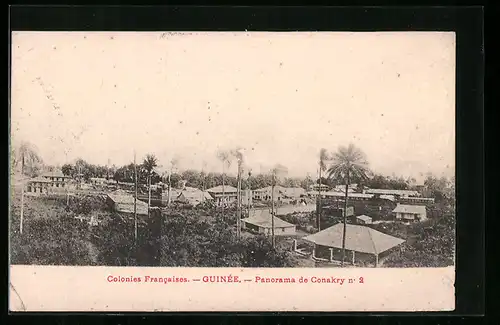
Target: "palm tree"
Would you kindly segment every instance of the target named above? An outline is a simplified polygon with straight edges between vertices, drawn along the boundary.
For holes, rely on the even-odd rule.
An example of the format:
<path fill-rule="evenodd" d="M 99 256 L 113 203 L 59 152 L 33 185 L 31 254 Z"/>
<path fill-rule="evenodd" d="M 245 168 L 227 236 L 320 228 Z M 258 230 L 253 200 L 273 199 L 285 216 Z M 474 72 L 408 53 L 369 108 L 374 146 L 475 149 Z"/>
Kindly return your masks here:
<path fill-rule="evenodd" d="M 327 172 L 328 178 L 333 179 L 337 181 L 341 181 L 345 183 L 345 191 L 343 224 L 342 251 L 342 266 L 344 265 L 345 257 L 346 224 L 347 216 L 348 191 L 351 180 L 367 180 L 369 172 L 366 156 L 360 149 L 351 144 L 347 147 L 341 146 L 334 154 L 332 158 L 332 163 Z"/>
<path fill-rule="evenodd" d="M 318 195 L 317 216 L 317 225 L 318 231 L 320 231 L 321 217 L 321 213 L 322 207 L 321 202 L 321 198 L 322 176 L 322 172 L 326 171 L 326 161 L 330 158 L 326 149 L 322 148 L 320 151 L 319 156 L 319 180 Z"/>
<path fill-rule="evenodd" d="M 241 190 L 242 186 L 242 177 L 244 158 L 243 151 L 245 151 L 241 148 L 237 149 L 233 150 L 232 149 L 231 154 L 236 158 L 238 166 L 237 179 L 237 220 L 236 224 L 237 228 L 237 236 L 239 239 L 241 234 L 241 230 L 242 198 Z"/>
<path fill-rule="evenodd" d="M 144 160 L 143 163 L 143 167 L 146 172 L 147 177 L 148 189 L 148 217 L 151 204 L 151 178 L 153 173 L 155 169 L 158 165 L 158 161 L 156 157 L 152 154 L 148 154 Z"/>
<path fill-rule="evenodd" d="M 222 213 L 224 216 L 224 210 L 225 190 L 225 167 L 229 168 L 231 165 L 230 153 L 228 151 L 220 150 L 217 153 L 217 158 L 221 161 L 222 165 Z"/>

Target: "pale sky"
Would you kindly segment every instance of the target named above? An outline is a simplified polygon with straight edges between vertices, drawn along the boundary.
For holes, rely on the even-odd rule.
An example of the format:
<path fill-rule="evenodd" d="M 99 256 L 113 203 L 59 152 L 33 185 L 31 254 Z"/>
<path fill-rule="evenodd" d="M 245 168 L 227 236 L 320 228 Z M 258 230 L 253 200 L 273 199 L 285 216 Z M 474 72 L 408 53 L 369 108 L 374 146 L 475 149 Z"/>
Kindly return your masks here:
<path fill-rule="evenodd" d="M 316 175 L 319 149 L 323 147 L 331 151 L 352 142 L 366 153 L 372 170 L 382 174 L 419 177 L 421 173 L 433 172 L 438 175 L 455 175 L 455 33 L 420 33 L 199 33 L 175 34 L 123 32 L 15 32 L 12 39 L 12 58 L 11 131 L 13 143 L 24 139 L 37 146 L 47 164 L 62 164 L 80 157 L 92 163 L 121 165 L 132 162 L 134 149 L 139 161 L 148 153 L 154 153 L 165 167 L 173 156 L 180 158 L 180 169 L 200 168 L 206 163 L 205 170 L 222 171 L 216 155 L 217 148 L 230 149 L 239 146 L 246 148 L 246 162 L 257 173 L 279 162 L 288 167 L 290 176 Z"/>

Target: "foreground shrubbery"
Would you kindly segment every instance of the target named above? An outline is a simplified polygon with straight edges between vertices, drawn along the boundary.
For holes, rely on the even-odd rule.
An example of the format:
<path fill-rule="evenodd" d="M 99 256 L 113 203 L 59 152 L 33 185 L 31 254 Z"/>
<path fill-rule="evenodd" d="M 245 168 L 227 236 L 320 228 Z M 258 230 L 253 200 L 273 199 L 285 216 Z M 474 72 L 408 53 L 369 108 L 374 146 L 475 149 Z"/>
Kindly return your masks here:
<path fill-rule="evenodd" d="M 401 250 L 391 255 L 384 263 L 385 266 L 392 267 L 442 267 L 454 265 L 455 239 L 455 218 L 452 214 L 443 217 L 409 225 L 410 226 L 397 223 L 373 225 L 372 227 L 382 232 L 407 240 L 401 247 Z"/>
<path fill-rule="evenodd" d="M 13 207 L 11 214 L 11 234 L 10 238 L 11 256 L 11 264 L 64 265 L 96 265 L 131 266 L 135 265 L 154 266 L 196 266 L 215 267 L 219 266 L 248 267 L 270 267 L 293 266 L 295 261 L 288 244 L 278 241 L 277 248 L 273 250 L 268 237 L 253 236 L 237 239 L 234 224 L 234 216 L 232 211 L 226 211 L 223 218 L 221 213 L 203 209 L 185 209 L 176 206 L 162 216 L 158 225 L 139 221 L 137 242 L 134 236 L 134 224 L 133 217 L 108 212 L 101 206 L 104 202 L 102 198 L 90 196 L 73 197 L 68 206 L 65 199 L 56 201 L 37 198 L 26 202 L 23 235 L 19 235 L 19 207 Z M 106 217 L 106 221 L 92 227 L 85 221 L 77 220 L 75 216 L 89 217 L 97 213 Z"/>

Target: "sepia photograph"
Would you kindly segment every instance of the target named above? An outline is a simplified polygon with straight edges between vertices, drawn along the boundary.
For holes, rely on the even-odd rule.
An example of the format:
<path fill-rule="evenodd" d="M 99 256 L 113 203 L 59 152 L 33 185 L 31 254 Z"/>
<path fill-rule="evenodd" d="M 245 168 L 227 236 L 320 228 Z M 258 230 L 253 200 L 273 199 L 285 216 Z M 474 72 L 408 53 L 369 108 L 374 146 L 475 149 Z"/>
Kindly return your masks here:
<path fill-rule="evenodd" d="M 339 269 L 404 269 L 455 268 L 455 33 L 443 32 L 285 32 L 13 32 L 10 123 L 10 180 L 9 249 L 11 266 L 166 268 L 195 268 L 314 269 L 332 273 Z M 191 277 L 107 272 L 104 282 L 192 282 Z M 231 282 L 231 276 L 205 273 L 200 282 Z M 261 272 L 253 282 L 288 282 Z M 339 284 L 345 280 L 324 276 L 311 282 Z"/>

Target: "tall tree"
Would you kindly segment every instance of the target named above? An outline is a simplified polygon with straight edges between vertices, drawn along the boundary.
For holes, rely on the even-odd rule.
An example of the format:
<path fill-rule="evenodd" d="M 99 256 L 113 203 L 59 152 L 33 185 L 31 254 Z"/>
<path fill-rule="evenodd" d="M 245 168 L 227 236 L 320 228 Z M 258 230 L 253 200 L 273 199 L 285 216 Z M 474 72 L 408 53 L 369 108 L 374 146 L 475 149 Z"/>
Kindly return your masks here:
<path fill-rule="evenodd" d="M 319 179 L 318 194 L 317 215 L 317 219 L 316 223 L 319 232 L 321 229 L 321 215 L 322 211 L 321 196 L 322 179 L 322 172 L 326 171 L 327 167 L 326 168 L 326 163 L 329 158 L 328 151 L 324 148 L 323 147 L 320 151 L 319 156 Z"/>
<path fill-rule="evenodd" d="M 236 158 L 238 167 L 237 178 L 237 220 L 236 224 L 237 228 L 237 236 L 239 239 L 241 234 L 241 230 L 242 198 L 241 192 L 242 182 L 242 177 L 244 160 L 243 149 L 239 148 L 231 151 L 231 154 Z"/>
<path fill-rule="evenodd" d="M 223 150 L 219 150 L 217 153 L 217 158 L 221 161 L 222 165 L 222 213 L 224 216 L 225 195 L 225 170 L 230 167 L 232 162 L 230 152 Z"/>
<path fill-rule="evenodd" d="M 275 235 L 275 216 L 276 212 L 275 209 L 275 200 L 274 196 L 275 188 L 286 176 L 289 170 L 284 166 L 280 164 L 276 164 L 271 170 L 272 181 L 271 186 L 271 213 L 272 243 L 272 247 L 274 250 L 276 246 Z"/>
<path fill-rule="evenodd" d="M 151 180 L 153 173 L 155 169 L 158 165 L 158 160 L 155 155 L 151 154 L 148 154 L 144 160 L 142 164 L 147 176 L 148 194 L 148 215 L 149 217 L 149 213 L 151 204 Z"/>
<path fill-rule="evenodd" d="M 348 190 L 351 180 L 362 180 L 367 179 L 369 174 L 368 163 L 366 156 L 360 149 L 351 144 L 347 147 L 341 146 L 334 154 L 332 158 L 332 162 L 327 172 L 328 178 L 344 182 L 345 186 L 344 211 L 343 222 L 342 251 L 342 266 L 344 265 L 345 257 L 345 248 L 346 232 L 347 214 L 348 194 Z"/>

